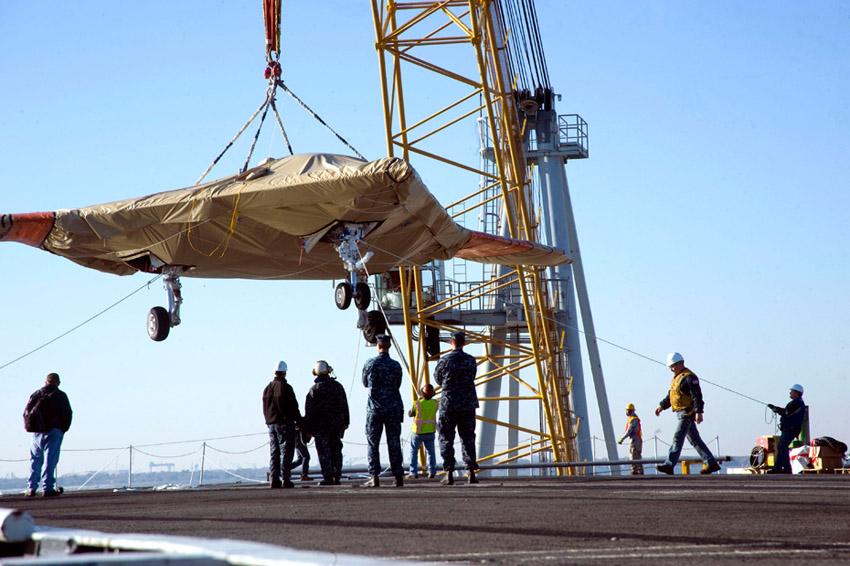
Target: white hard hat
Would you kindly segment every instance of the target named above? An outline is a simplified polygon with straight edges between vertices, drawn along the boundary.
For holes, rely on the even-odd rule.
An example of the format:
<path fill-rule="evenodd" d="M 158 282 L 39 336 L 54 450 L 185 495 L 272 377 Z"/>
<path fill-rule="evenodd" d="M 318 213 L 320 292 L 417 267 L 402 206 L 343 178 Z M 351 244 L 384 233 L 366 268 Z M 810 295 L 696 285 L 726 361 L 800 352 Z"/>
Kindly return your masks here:
<path fill-rule="evenodd" d="M 670 367 L 678 362 L 683 362 L 684 360 L 683 356 L 677 352 L 671 352 L 667 357 L 667 366 Z"/>
<path fill-rule="evenodd" d="M 790 390 L 799 392 L 801 395 L 805 392 L 804 391 L 803 387 L 799 384 L 795 384 L 790 387 Z"/>
<path fill-rule="evenodd" d="M 287 364 L 283 361 L 279 361 L 276 366 L 275 371 L 276 372 L 287 372 Z"/>

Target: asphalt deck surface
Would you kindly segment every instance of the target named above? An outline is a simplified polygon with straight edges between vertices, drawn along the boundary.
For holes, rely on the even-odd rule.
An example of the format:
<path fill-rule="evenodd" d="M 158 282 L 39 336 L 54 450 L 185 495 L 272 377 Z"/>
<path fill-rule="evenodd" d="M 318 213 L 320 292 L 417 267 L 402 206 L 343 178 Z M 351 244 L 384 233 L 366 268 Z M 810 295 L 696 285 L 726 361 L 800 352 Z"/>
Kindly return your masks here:
<path fill-rule="evenodd" d="M 271 490 L 266 486 L 218 486 L 176 491 L 78 491 L 55 498 L 0 496 L 0 507 L 29 510 L 38 525 L 87 529 L 111 533 L 144 533 L 247 540 L 302 549 L 423 561 L 504 565 L 621 564 L 842 564 L 850 563 L 850 475 L 765 476 L 719 475 L 534 478 L 482 478 L 479 485 L 441 486 L 437 480 L 408 480 L 403 488 L 394 488 L 389 478 L 381 488 L 364 488 L 359 480 L 330 488 L 296 482 L 296 489 Z"/>

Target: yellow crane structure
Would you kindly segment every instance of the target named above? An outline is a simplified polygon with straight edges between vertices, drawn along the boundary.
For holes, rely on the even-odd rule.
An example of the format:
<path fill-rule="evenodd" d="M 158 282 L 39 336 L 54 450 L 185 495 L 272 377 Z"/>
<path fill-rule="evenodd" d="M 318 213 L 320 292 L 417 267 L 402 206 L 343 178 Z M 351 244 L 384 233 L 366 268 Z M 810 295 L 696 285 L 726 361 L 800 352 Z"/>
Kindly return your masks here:
<path fill-rule="evenodd" d="M 536 161 L 529 156 L 540 133 L 534 134 L 537 110 L 548 109 L 554 96 L 546 84 L 533 83 L 546 72 L 536 31 L 536 17 L 532 0 L 464 0 L 418 1 L 372 0 L 388 155 L 411 161 L 421 170 L 427 161 L 443 171 L 459 195 L 474 185 L 475 190 L 445 207 L 458 222 L 471 218 L 486 228 L 512 237 L 541 242 L 541 216 L 547 205 L 537 190 L 533 172 Z M 482 346 L 476 384 L 490 393 L 479 400 L 511 406 L 510 419 L 488 410 L 477 416 L 481 425 L 507 429 L 509 441 L 497 449 L 493 443 L 478 455 L 481 464 L 507 464 L 532 455 L 540 461 L 578 462 L 577 431 L 586 425 L 571 409 L 571 366 L 565 340 L 568 329 L 558 322 L 558 292 L 545 268 L 518 265 L 511 268 L 495 268 L 473 283 L 460 265 L 453 280 L 445 276 L 445 265 L 402 267 L 383 287 L 398 290 L 394 305 L 378 290 L 386 311 L 390 323 L 404 323 L 413 394 L 430 379 L 429 365 L 440 353 L 439 337 L 460 329 L 467 331 L 468 351 L 473 342 Z M 577 117 L 560 132 L 572 131 L 573 157 L 587 157 L 586 123 Z M 455 149 L 458 137 L 469 137 L 476 123 L 483 143 L 477 155 L 461 155 Z M 536 416 L 532 423 L 519 423 L 517 412 Z M 511 36 L 532 47 L 525 51 L 511 42 Z M 558 474 L 578 474 L 575 467 L 558 468 Z M 505 380 L 511 385 L 506 395 L 498 386 Z M 519 444 L 519 433 L 530 439 Z M 500 311 L 501 317 L 487 316 Z"/>

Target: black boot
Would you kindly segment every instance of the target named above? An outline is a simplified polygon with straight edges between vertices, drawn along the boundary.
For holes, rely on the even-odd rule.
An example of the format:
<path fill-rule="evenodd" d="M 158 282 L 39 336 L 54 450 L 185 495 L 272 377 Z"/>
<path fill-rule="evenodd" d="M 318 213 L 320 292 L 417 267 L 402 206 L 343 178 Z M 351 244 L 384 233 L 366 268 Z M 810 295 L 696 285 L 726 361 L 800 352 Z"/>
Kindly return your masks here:
<path fill-rule="evenodd" d="M 278 489 L 282 488 L 282 483 L 280 479 L 281 478 L 275 477 L 271 479 L 270 485 L 271 489 Z"/>
<path fill-rule="evenodd" d="M 402 487 L 404 484 L 404 476 L 403 472 L 395 475 L 395 487 Z"/>
<path fill-rule="evenodd" d="M 379 476 L 377 475 L 373 475 L 365 484 L 364 482 L 364 487 L 370 487 L 370 488 L 374 487 L 375 488 L 380 487 L 380 483 Z"/>
<path fill-rule="evenodd" d="M 441 482 L 442 485 L 454 485 L 454 483 L 453 470 L 448 470 L 445 477 Z"/>
<path fill-rule="evenodd" d="M 474 471 L 469 469 L 468 474 L 468 484 L 476 484 L 480 483 L 478 479 L 477 479 Z"/>

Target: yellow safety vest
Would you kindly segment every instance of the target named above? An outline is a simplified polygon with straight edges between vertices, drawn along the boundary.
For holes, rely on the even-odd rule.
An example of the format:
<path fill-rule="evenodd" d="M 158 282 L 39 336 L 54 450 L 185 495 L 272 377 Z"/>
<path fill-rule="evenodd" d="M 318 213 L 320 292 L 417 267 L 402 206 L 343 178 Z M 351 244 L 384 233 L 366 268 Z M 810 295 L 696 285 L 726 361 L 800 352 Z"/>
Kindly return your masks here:
<path fill-rule="evenodd" d="M 630 426 L 633 419 L 637 420 L 637 424 L 636 429 L 638 438 L 642 440 L 642 433 L 640 419 L 636 416 L 633 415 L 628 418 L 624 432 L 624 434 L 628 431 Z"/>
<path fill-rule="evenodd" d="M 672 380 L 670 388 L 670 401 L 673 411 L 677 412 L 682 410 L 691 409 L 685 413 L 687 414 L 693 413 L 695 408 L 691 396 L 684 394 L 681 390 L 681 385 L 685 377 L 693 375 L 688 369 L 684 369 L 681 373 L 677 374 Z"/>
<path fill-rule="evenodd" d="M 416 413 L 414 421 L 414 433 L 419 434 L 435 433 L 436 429 L 436 423 L 437 401 L 434 399 L 416 399 Z"/>

